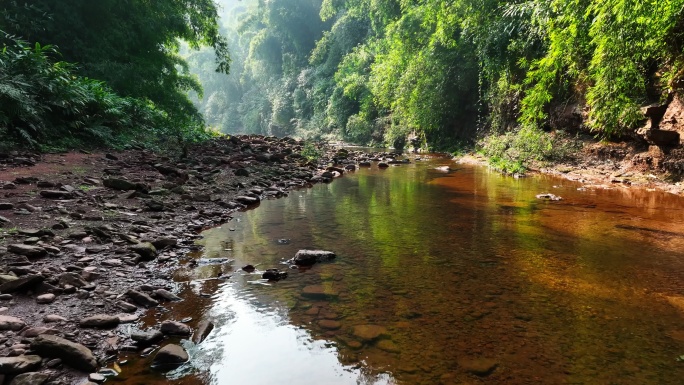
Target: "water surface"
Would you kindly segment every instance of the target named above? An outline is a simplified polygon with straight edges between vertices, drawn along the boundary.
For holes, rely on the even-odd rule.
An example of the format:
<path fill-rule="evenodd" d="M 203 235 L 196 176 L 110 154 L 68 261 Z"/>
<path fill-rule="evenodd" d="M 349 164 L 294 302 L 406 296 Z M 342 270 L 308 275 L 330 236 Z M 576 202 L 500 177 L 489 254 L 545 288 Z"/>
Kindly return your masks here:
<path fill-rule="evenodd" d="M 230 262 L 181 270 L 176 278 L 184 285 L 187 300 L 158 315 L 164 319 L 192 316 L 191 325 L 207 318 L 217 325 L 201 345 L 187 343 L 193 362 L 170 376 L 177 384 L 683 384 L 684 364 L 676 359 L 684 354 L 684 198 L 636 189 L 585 189 L 578 183 L 542 176 L 519 179 L 502 176 L 482 167 L 456 164 L 438 157 L 385 170 L 363 169 L 327 184 L 292 192 L 287 198 L 262 202 L 259 208 L 238 214 L 233 221 L 205 233 L 203 258 L 228 258 Z M 319 264 L 308 270 L 290 270 L 287 280 L 267 283 L 239 268 L 250 263 L 262 270 L 274 267 L 288 269 L 282 263 L 302 248 L 330 249 L 339 255 L 335 262 Z M 130 384 L 167 383 L 163 376 L 133 366 L 119 378 Z M 564 197 L 557 203 L 534 198 L 545 191 Z M 447 173 L 434 169 L 447 164 L 457 170 Z"/>

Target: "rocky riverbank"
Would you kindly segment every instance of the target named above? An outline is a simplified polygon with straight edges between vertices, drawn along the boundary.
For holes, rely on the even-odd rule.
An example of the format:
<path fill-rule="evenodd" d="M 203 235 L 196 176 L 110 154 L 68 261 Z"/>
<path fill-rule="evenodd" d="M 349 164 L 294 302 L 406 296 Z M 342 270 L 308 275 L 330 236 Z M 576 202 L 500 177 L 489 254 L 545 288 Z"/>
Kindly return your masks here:
<path fill-rule="evenodd" d="M 157 354 L 156 362 L 161 365 L 182 363 L 188 357 L 180 346 L 163 343 L 167 335 L 194 335 L 193 340 L 201 339 L 208 330 L 192 330 L 181 322 L 161 319 L 155 331 L 123 332 L 123 325 L 136 323 L 149 308 L 165 307 L 165 303 L 181 300 L 171 278 L 173 271 L 191 258 L 188 253 L 199 248 L 195 244 L 201 230 L 229 221 L 236 210 L 256 207 L 261 200 L 285 196 L 290 190 L 328 181 L 370 160 L 355 158 L 345 150 L 318 149 L 319 161 L 310 161 L 302 155 L 305 144 L 292 139 L 256 136 L 235 136 L 216 139 L 191 148 L 185 158 L 172 158 L 142 150 L 102 154 L 73 153 L 56 155 L 13 154 L 0 161 L 0 259 L 0 384 L 65 385 L 104 381 L 112 369 L 97 371 L 106 364 L 115 362 L 119 352 L 132 351 Z M 158 351 L 150 346 L 167 345 Z"/>

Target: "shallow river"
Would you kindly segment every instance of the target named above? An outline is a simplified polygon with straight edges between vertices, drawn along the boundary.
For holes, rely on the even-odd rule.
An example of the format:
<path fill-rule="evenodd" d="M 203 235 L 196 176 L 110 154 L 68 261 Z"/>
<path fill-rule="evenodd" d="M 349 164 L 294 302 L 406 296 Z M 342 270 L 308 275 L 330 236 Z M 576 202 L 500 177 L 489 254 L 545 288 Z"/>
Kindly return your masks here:
<path fill-rule="evenodd" d="M 673 195 L 628 188 L 586 189 L 574 182 L 542 176 L 519 179 L 502 176 L 482 167 L 454 164 L 449 159 L 436 157 L 384 170 L 362 169 L 327 184 L 292 192 L 286 198 L 262 202 L 259 208 L 237 214 L 232 222 L 206 232 L 199 267 L 186 266 L 176 277 L 186 300 L 145 320 L 194 318 L 188 322 L 194 326 L 206 318 L 217 325 L 201 345 L 184 342 L 192 358 L 189 364 L 165 376 L 150 370 L 146 361 L 131 362 L 114 381 L 129 384 L 241 384 L 259 385 L 298 384 L 684 384 L 684 319 L 684 199 Z M 337 259 L 305 270 L 290 270 L 280 263 L 306 247 L 337 252 Z M 286 280 L 268 283 L 239 269 L 249 263 L 261 270 L 277 267 L 290 272 Z M 564 198 L 556 203 L 536 199 L 534 195 L 549 192 Z M 223 264 L 204 264 L 211 258 L 228 258 Z M 442 172 L 434 168 L 448 164 L 456 171 Z M 230 279 L 213 279 L 220 274 Z"/>

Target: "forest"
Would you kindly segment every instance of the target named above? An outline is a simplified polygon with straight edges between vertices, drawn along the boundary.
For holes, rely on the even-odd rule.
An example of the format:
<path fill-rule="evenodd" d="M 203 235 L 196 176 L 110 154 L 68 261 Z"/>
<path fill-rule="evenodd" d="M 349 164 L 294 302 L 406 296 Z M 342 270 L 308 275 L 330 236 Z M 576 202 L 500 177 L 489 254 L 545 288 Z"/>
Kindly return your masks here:
<path fill-rule="evenodd" d="M 515 1 L 481 0 L 241 0 L 126 1 L 122 8 L 119 1 L 39 0 L 26 4 L 14 0 L 5 4 L 0 25 L 4 47 L 0 59 L 0 135 L 17 143 L 54 146 L 54 136 L 124 143 L 148 137 L 198 141 L 214 132 L 274 135 L 401 147 L 412 145 L 432 150 L 451 150 L 478 147 L 495 160 L 522 164 L 529 159 L 561 157 L 570 149 L 562 141 L 580 132 L 607 140 L 628 137 L 644 122 L 643 106 L 665 102 L 681 87 L 684 74 L 684 0 L 641 1 L 631 0 Z"/>

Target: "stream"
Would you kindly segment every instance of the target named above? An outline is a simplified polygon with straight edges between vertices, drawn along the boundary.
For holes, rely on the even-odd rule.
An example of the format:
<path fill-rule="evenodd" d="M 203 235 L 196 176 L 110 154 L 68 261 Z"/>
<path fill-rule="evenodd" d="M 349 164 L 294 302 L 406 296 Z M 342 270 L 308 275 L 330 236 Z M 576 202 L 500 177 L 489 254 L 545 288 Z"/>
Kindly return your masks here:
<path fill-rule="evenodd" d="M 517 179 L 501 175 L 484 167 L 455 163 L 446 157 L 421 155 L 424 159 L 388 169 L 362 169 L 313 188 L 293 191 L 286 198 L 263 201 L 258 208 L 237 213 L 232 221 L 203 233 L 197 265 L 185 265 L 175 276 L 184 301 L 151 312 L 143 324 L 152 325 L 159 319 L 186 319 L 193 328 L 206 319 L 216 325 L 201 344 L 182 341 L 192 358 L 188 364 L 165 375 L 149 368 L 150 357 L 141 360 L 134 355 L 112 383 L 205 385 L 244 384 L 257 385 L 298 384 L 682 384 L 684 377 L 684 247 L 684 198 L 664 193 L 616 186 L 610 189 L 587 188 L 578 183 L 543 175 Z M 283 263 L 301 249 L 334 250 L 337 259 L 295 271 Z M 288 278 L 277 282 L 262 281 L 259 271 L 276 267 L 289 272 Z M 564 198 L 558 202 L 537 199 L 539 193 L 551 193 Z M 251 275 L 240 268 L 250 263 L 259 269 Z"/>

